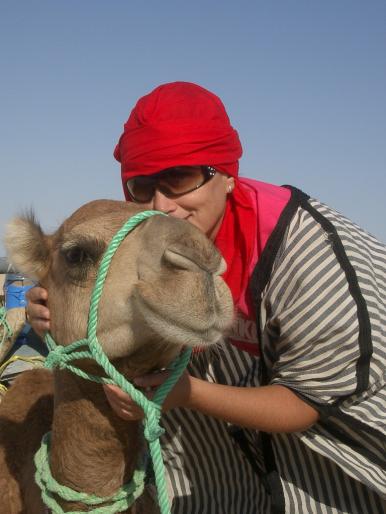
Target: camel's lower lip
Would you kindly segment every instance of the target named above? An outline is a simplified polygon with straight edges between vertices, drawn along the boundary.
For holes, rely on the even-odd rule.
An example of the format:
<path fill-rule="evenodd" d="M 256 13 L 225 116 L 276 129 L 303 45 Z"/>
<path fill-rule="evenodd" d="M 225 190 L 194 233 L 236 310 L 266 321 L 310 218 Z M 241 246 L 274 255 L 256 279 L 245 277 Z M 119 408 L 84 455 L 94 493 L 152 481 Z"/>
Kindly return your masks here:
<path fill-rule="evenodd" d="M 220 338 L 221 334 L 218 317 L 216 315 L 214 319 L 208 320 L 204 326 L 191 325 L 188 320 L 174 319 L 173 321 L 174 343 L 181 348 L 183 347 L 180 342 L 182 340 L 186 341 L 184 347 L 193 347 L 197 345 L 208 344 L 215 342 Z M 146 320 L 150 328 L 156 326 L 155 330 L 163 337 L 169 338 L 170 343 L 170 326 L 171 320 L 167 321 L 164 313 L 159 312 L 158 305 L 154 305 L 148 298 L 138 294 L 137 298 L 139 300 L 137 304 L 140 312 Z M 162 331 L 165 327 L 161 326 L 166 324 L 166 332 Z M 179 333 L 177 336 L 177 330 Z"/>

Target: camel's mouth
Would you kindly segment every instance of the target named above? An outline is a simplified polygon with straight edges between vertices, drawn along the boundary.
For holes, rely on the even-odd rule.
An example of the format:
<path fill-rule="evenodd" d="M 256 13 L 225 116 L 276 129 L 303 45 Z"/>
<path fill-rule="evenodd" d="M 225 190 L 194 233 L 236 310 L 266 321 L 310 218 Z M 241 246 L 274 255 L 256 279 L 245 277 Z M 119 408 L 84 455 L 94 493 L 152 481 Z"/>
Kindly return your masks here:
<path fill-rule="evenodd" d="M 152 381 L 151 375 L 158 382 L 147 385 L 141 385 L 140 379 L 143 379 L 143 375 L 138 375 L 133 379 L 134 383 L 138 389 L 146 393 L 154 392 L 160 385 L 159 381 L 163 380 L 163 377 L 166 377 L 168 373 L 168 367 L 162 367 L 150 370 L 146 375 L 148 375 L 147 379 Z"/>
<path fill-rule="evenodd" d="M 146 323 L 152 330 L 166 341 L 173 344 L 182 345 L 192 347 L 206 347 L 218 343 L 229 329 L 233 321 L 233 304 L 230 293 L 221 278 L 215 277 L 214 282 L 204 297 L 206 301 L 200 303 L 199 307 L 188 298 L 185 302 L 181 300 L 178 305 L 166 305 L 153 301 L 153 296 L 145 293 L 144 288 L 136 294 L 136 306 Z"/>
<path fill-rule="evenodd" d="M 145 375 L 148 377 L 160 375 L 170 372 L 172 368 L 172 364 L 177 357 L 187 348 L 185 346 L 167 343 L 161 340 L 157 340 L 147 344 L 143 345 L 124 357 L 120 357 L 111 361 L 117 370 L 126 377 L 129 381 L 133 383 L 135 387 L 142 388 L 140 384 L 136 384 L 136 379 Z"/>
<path fill-rule="evenodd" d="M 175 356 L 167 365 L 161 366 L 154 366 L 145 373 L 137 374 L 132 378 L 134 384 L 137 388 L 145 393 L 154 393 L 169 375 L 172 370 L 171 363 L 187 349 L 187 345 L 182 345 L 179 352 Z M 146 375 L 145 382 L 146 380 L 146 384 L 142 384 L 140 381 L 144 379 L 143 375 Z M 151 398 L 151 395 L 148 397 Z"/>

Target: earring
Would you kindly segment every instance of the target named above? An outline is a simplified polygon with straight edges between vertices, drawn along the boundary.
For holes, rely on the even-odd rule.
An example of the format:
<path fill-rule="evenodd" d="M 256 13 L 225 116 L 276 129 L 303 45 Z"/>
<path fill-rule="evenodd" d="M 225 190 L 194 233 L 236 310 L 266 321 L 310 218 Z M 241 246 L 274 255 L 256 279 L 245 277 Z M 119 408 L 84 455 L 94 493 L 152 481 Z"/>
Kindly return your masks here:
<path fill-rule="evenodd" d="M 229 185 L 227 189 L 227 192 L 230 193 L 231 193 L 233 189 L 231 185 Z"/>

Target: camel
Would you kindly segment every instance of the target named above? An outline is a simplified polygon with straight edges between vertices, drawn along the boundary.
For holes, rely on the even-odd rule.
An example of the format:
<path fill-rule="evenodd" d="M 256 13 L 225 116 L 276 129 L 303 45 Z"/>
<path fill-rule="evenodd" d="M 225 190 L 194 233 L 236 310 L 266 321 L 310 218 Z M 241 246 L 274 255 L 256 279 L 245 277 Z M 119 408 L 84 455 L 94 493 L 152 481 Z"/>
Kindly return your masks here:
<path fill-rule="evenodd" d="M 26 320 L 25 307 L 14 307 L 7 312 L 7 319 L 8 325 L 11 329 L 11 333 L 8 333 L 8 331 L 4 325 L 0 325 L 0 341 L 4 341 L 3 342 L 0 347 L 0 365 L 2 364 L 11 349 L 24 326 Z"/>
<path fill-rule="evenodd" d="M 219 342 L 231 325 L 233 317 L 232 296 L 220 275 L 224 272 L 224 261 L 212 244 L 199 230 L 186 221 L 156 214 L 137 226 L 123 241 L 112 260 L 99 305 L 97 335 L 105 353 L 116 368 L 130 381 L 136 376 L 166 367 L 185 346 L 206 348 Z M 124 483 L 129 482 L 139 457 L 144 450 L 141 423 L 123 421 L 111 409 L 100 384 L 85 380 L 63 369 L 35 369 L 21 374 L 6 394 L 0 406 L 0 493 L 2 514 L 42 514 L 47 512 L 35 482 L 33 456 L 39 447 L 42 435 L 52 429 L 50 464 L 52 475 L 59 483 L 80 491 L 104 497 L 111 496 Z M 85 337 L 90 298 L 101 256 L 112 237 L 128 218 L 141 210 L 135 204 L 109 200 L 96 200 L 83 206 L 68 218 L 53 235 L 45 235 L 32 215 L 14 219 L 9 225 L 6 236 L 6 245 L 10 260 L 16 268 L 39 282 L 48 290 L 51 333 L 56 342 L 64 346 Z M 158 512 L 149 489 L 126 513 L 134 514 Z M 84 504 L 57 499 L 64 512 L 89 510 Z M 101 370 L 95 362 L 85 359 L 77 363 L 81 368 L 100 375 Z"/>

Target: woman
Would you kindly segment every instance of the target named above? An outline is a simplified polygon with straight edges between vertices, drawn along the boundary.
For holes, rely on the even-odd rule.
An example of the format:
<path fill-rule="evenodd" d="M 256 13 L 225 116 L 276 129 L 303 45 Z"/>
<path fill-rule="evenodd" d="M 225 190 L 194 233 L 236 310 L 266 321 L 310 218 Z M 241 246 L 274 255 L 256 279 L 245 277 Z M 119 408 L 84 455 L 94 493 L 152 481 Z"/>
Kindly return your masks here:
<path fill-rule="evenodd" d="M 382 513 L 386 506 L 386 484 L 384 446 L 384 371 L 385 275 L 386 248 L 344 217 L 293 188 L 278 187 L 238 177 L 238 161 L 243 150 L 219 98 L 197 85 L 180 82 L 163 85 L 139 100 L 128 119 L 114 154 L 121 165 L 122 181 L 126 199 L 189 221 L 203 231 L 221 251 L 229 267 L 223 276 L 231 289 L 236 307 L 236 320 L 228 342 L 210 354 L 196 353 L 189 368 L 169 396 L 165 405 L 163 449 L 174 496 L 173 513 L 241 514 L 273 512 L 310 513 Z M 39 287 L 29 292 L 29 317 L 34 328 L 41 333 L 49 328 L 49 312 L 45 305 L 47 293 Z M 142 418 L 142 413 L 124 393 L 113 386 L 105 386 L 106 396 L 117 414 L 127 420 Z M 136 378 L 137 385 L 146 389 L 159 385 L 165 378 L 165 372 Z"/>

